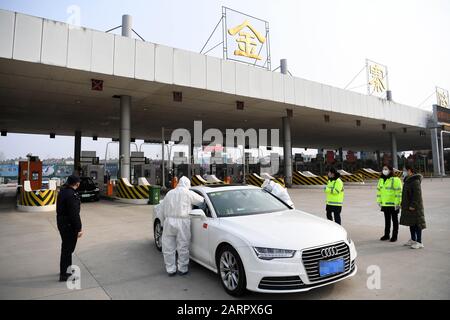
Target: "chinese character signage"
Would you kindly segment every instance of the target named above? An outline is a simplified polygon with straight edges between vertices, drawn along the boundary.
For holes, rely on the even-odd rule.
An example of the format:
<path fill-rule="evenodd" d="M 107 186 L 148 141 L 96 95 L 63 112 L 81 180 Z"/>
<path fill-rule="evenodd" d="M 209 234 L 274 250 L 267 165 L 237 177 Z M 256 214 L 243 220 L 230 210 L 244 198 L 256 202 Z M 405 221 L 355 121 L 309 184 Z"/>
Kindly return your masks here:
<path fill-rule="evenodd" d="M 367 76 L 368 95 L 373 95 L 381 97 L 385 97 L 385 93 L 389 90 L 388 85 L 388 78 L 387 67 L 383 65 L 374 62 L 370 60 L 366 60 Z"/>
<path fill-rule="evenodd" d="M 224 21 L 223 34 L 224 58 L 230 60 L 238 61 L 265 68 L 270 69 L 270 62 L 269 26 L 268 22 L 228 8 L 223 7 L 223 17 Z"/>
<path fill-rule="evenodd" d="M 449 107 L 449 91 L 442 88 L 436 87 L 436 93 L 437 105 L 438 105 L 442 107 L 447 108 Z"/>

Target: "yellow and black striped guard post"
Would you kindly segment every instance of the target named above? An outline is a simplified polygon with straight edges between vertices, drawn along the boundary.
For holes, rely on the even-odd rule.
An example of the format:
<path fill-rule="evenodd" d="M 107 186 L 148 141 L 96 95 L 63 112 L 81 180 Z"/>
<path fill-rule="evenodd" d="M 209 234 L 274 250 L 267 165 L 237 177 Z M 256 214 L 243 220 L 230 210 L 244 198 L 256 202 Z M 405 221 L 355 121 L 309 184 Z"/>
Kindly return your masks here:
<path fill-rule="evenodd" d="M 264 182 L 264 179 L 258 176 L 253 173 L 253 174 L 246 175 L 246 183 L 249 185 L 253 185 L 259 187 L 261 187 Z"/>
<path fill-rule="evenodd" d="M 126 184 L 123 180 L 124 179 L 119 179 L 116 186 L 117 188 L 117 195 L 119 198 L 128 199 L 149 199 L 150 186 L 138 185 L 137 187 L 136 185 L 130 186 Z"/>
<path fill-rule="evenodd" d="M 191 180 L 191 185 L 193 186 L 197 186 L 206 185 L 204 186 L 211 185 L 223 185 L 226 183 L 222 181 L 218 182 L 209 182 L 204 179 L 200 176 L 198 175 L 194 175 Z"/>
<path fill-rule="evenodd" d="M 28 192 L 22 189 L 20 191 L 20 205 L 25 206 L 36 207 L 40 207 L 52 205 L 56 205 L 56 200 L 57 194 L 56 190 L 44 190 L 30 191 Z"/>
<path fill-rule="evenodd" d="M 305 175 L 298 171 L 294 171 L 293 176 L 293 184 L 298 185 L 326 185 L 328 180 L 329 179 L 325 176 L 321 176 L 309 177 Z"/>
<path fill-rule="evenodd" d="M 254 173 L 247 175 L 246 176 L 246 183 L 249 185 L 253 185 L 259 187 L 261 187 L 265 180 L 265 179 Z M 284 187 L 286 187 L 284 179 L 281 177 L 273 177 L 273 178 L 269 180 L 273 181 L 279 184 Z"/>
<path fill-rule="evenodd" d="M 381 174 L 376 172 L 368 171 L 368 170 L 363 168 L 363 169 L 358 170 L 357 173 L 362 175 L 364 179 L 364 180 L 368 180 L 379 179 Z"/>
<path fill-rule="evenodd" d="M 357 174 L 341 175 L 340 177 L 343 182 L 352 182 L 363 183 L 364 181 L 363 175 L 359 173 L 355 173 Z"/>
<path fill-rule="evenodd" d="M 285 188 L 286 188 L 285 181 L 286 180 L 282 177 L 273 177 L 275 178 L 271 180 L 274 181 L 279 184 Z"/>

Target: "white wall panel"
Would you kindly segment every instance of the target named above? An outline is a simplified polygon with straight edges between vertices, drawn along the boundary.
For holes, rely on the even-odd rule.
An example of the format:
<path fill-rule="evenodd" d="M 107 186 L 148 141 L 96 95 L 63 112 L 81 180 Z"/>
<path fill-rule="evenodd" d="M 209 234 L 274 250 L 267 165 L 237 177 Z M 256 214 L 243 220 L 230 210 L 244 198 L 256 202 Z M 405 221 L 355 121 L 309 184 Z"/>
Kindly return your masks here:
<path fill-rule="evenodd" d="M 154 81 L 155 77 L 155 45 L 152 43 L 136 40 L 136 46 L 135 69 L 135 78 L 138 79 L 146 80 L 150 81 Z"/>
<path fill-rule="evenodd" d="M 326 85 L 322 85 L 322 96 L 323 104 L 322 108 L 325 110 L 331 111 L 331 105 L 332 107 L 331 98 L 331 86 Z"/>
<path fill-rule="evenodd" d="M 284 81 L 282 73 L 274 72 L 272 73 L 273 89 L 273 100 L 280 102 L 284 102 Z"/>
<path fill-rule="evenodd" d="M 159 82 L 171 84 L 173 83 L 173 70 L 174 50 L 173 48 L 161 45 L 155 45 L 155 80 Z"/>
<path fill-rule="evenodd" d="M 12 58 L 13 50 L 14 29 L 15 19 L 15 13 L 10 11 L 0 10 L 0 57 L 5 58 Z"/>
<path fill-rule="evenodd" d="M 91 71 L 100 73 L 109 74 L 113 74 L 114 62 L 114 34 L 107 33 L 95 31 L 93 31 L 92 36 L 92 50 L 91 67 Z"/>
<path fill-rule="evenodd" d="M 284 99 L 286 103 L 295 104 L 295 82 L 293 77 L 289 75 L 283 75 L 284 81 Z"/>
<path fill-rule="evenodd" d="M 237 63 L 236 66 L 236 94 L 238 95 L 245 96 L 249 96 L 249 71 L 250 67 L 247 65 L 239 63 Z"/>
<path fill-rule="evenodd" d="M 309 91 L 311 94 L 310 98 L 311 102 L 310 103 L 312 107 L 319 109 L 323 109 L 322 88 L 321 84 L 314 82 L 310 82 L 310 87 Z"/>
<path fill-rule="evenodd" d="M 236 92 L 236 63 L 231 61 L 222 60 L 222 91 L 226 93 L 235 94 Z"/>
<path fill-rule="evenodd" d="M 135 56 L 136 40 L 126 37 L 115 35 L 114 54 L 114 75 L 126 77 L 134 78 L 135 72 Z"/>
<path fill-rule="evenodd" d="M 368 113 L 367 100 L 365 99 L 365 95 L 361 94 L 356 94 L 357 98 L 357 107 L 359 111 L 358 115 L 362 117 L 368 117 Z"/>
<path fill-rule="evenodd" d="M 305 99 L 306 101 L 305 92 L 305 82 L 303 79 L 299 78 L 295 78 L 294 80 L 295 92 L 296 101 L 296 105 L 301 106 L 305 106 Z"/>
<path fill-rule="evenodd" d="M 18 60 L 22 60 L 32 62 L 40 62 L 41 52 L 42 28 L 42 19 L 30 16 L 17 13 L 16 15 L 15 28 L 14 46 L 13 53 L 13 58 Z"/>
<path fill-rule="evenodd" d="M 206 55 L 190 52 L 190 83 L 191 87 L 206 89 Z"/>
<path fill-rule="evenodd" d="M 261 98 L 263 99 L 272 100 L 273 98 L 273 76 L 271 71 L 264 70 L 262 69 L 258 69 L 258 73 L 260 74 L 261 78 L 261 85 L 262 93 Z"/>
<path fill-rule="evenodd" d="M 69 28 L 68 35 L 68 48 L 67 67 L 70 68 L 88 71 L 90 71 L 91 66 L 92 48 L 92 30 L 84 28 Z"/>
<path fill-rule="evenodd" d="M 249 68 L 249 93 L 250 97 L 259 98 L 263 97 L 262 96 L 262 83 L 263 79 L 262 79 L 264 71 L 258 68 Z"/>
<path fill-rule="evenodd" d="M 174 58 L 173 62 L 174 68 L 174 83 L 178 85 L 186 86 L 190 86 L 190 75 L 191 71 L 190 66 L 190 52 L 184 50 L 178 49 L 174 49 Z"/>
<path fill-rule="evenodd" d="M 222 78 L 221 63 L 221 59 L 209 56 L 206 56 L 206 68 L 207 86 L 206 86 L 208 90 L 219 91 L 223 90 L 222 89 Z"/>
<path fill-rule="evenodd" d="M 43 22 L 42 50 L 41 57 L 41 62 L 45 64 L 60 66 L 67 66 L 67 58 L 68 30 L 68 24 L 44 19 Z"/>

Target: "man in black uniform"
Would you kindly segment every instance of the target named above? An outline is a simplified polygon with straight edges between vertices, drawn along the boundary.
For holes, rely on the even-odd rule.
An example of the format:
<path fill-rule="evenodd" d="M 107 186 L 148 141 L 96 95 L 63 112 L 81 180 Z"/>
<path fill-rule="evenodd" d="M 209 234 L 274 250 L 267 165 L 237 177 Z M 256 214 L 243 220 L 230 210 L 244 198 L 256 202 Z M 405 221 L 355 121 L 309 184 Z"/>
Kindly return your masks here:
<path fill-rule="evenodd" d="M 72 254 L 75 249 L 77 241 L 83 234 L 82 229 L 82 225 L 80 217 L 80 199 L 76 190 L 80 184 L 80 177 L 72 175 L 68 177 L 65 185 L 61 189 L 58 195 L 57 202 L 57 225 L 62 239 L 60 265 L 60 281 L 66 281 L 72 275 L 67 270 L 72 264 Z"/>

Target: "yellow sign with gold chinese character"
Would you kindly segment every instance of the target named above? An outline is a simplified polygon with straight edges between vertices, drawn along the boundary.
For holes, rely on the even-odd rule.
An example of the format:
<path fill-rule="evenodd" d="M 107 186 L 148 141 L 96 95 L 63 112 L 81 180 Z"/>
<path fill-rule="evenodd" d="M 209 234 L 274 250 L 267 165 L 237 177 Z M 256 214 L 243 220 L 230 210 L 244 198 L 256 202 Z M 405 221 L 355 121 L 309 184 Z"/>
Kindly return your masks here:
<path fill-rule="evenodd" d="M 436 86 L 436 90 L 437 104 L 442 107 L 448 108 L 449 106 L 449 93 L 447 90 L 437 87 Z"/>
<path fill-rule="evenodd" d="M 369 72 L 370 76 L 369 85 L 373 87 L 373 91 L 380 93 L 386 91 L 385 78 L 385 72 L 379 65 L 375 64 L 369 67 Z"/>
<path fill-rule="evenodd" d="M 235 39 L 238 44 L 238 49 L 234 50 L 234 55 L 246 57 L 258 60 L 261 60 L 262 58 L 256 51 L 258 44 L 255 40 L 256 39 L 261 45 L 265 43 L 266 38 L 262 35 L 250 24 L 248 20 L 246 20 L 241 24 L 228 30 L 229 35 L 234 36 L 238 34 L 240 36 Z M 247 28 L 250 31 L 246 31 Z"/>

